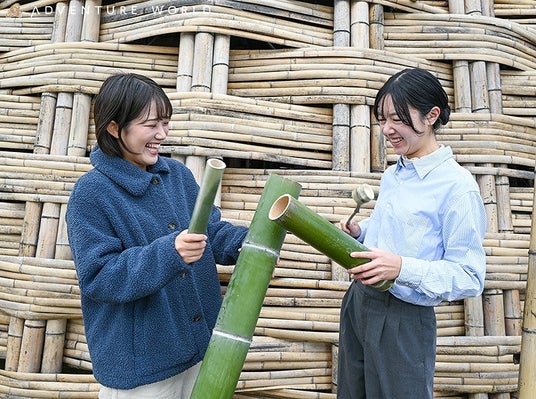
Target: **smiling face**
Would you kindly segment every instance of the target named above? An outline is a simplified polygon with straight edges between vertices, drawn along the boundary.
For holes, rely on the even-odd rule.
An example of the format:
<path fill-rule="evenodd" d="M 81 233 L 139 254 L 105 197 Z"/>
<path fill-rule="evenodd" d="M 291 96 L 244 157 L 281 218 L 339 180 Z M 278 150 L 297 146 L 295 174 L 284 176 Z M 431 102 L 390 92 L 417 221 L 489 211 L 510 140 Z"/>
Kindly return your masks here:
<path fill-rule="evenodd" d="M 402 122 L 395 109 L 391 95 L 386 95 L 378 110 L 378 119 L 382 133 L 392 145 L 397 155 L 404 155 L 409 158 L 422 157 L 431 153 L 439 147 L 433 131 L 433 125 L 439 114 L 439 107 L 434 107 L 426 116 L 422 116 L 419 111 L 409 106 L 410 115 L 414 128 Z"/>
<path fill-rule="evenodd" d="M 147 114 L 143 113 L 137 118 L 133 120 L 120 132 L 117 123 L 113 121 L 109 124 L 108 129 L 109 133 L 117 139 L 121 134 L 120 146 L 123 157 L 134 165 L 144 170 L 149 166 L 153 165 L 157 162 L 160 144 L 167 137 L 169 129 L 169 118 L 159 118 L 154 102 L 151 105 Z"/>

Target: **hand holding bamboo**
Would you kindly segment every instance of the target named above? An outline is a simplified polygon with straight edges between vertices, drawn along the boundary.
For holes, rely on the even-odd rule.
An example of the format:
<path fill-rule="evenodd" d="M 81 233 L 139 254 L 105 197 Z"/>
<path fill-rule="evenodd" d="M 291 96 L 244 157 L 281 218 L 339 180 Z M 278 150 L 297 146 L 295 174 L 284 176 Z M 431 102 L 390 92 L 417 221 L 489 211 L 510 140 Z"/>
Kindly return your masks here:
<path fill-rule="evenodd" d="M 368 248 L 315 212 L 308 208 L 296 199 L 288 195 L 282 195 L 273 204 L 269 214 L 269 218 L 277 223 L 340 265 L 347 269 L 369 262 L 369 259 L 354 258 L 350 256 L 350 252 L 361 251 L 369 251 Z M 393 280 L 383 280 L 371 286 L 381 291 L 386 291 L 393 285 Z"/>

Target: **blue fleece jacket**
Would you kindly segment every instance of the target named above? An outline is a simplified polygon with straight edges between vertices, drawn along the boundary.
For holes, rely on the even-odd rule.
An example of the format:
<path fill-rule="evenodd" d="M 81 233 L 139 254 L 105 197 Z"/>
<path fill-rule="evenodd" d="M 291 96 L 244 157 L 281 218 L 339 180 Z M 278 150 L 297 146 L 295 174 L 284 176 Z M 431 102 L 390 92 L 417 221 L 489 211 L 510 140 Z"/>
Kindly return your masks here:
<path fill-rule="evenodd" d="M 121 158 L 109 158 L 98 147 L 89 155 L 94 168 L 80 178 L 73 190 L 68 204 L 66 218 L 69 240 L 79 281 L 84 325 L 95 377 L 104 386 L 121 389 L 128 389 L 162 380 L 177 374 L 201 361 L 205 353 L 220 307 L 222 299 L 216 264 L 234 264 L 247 229 L 221 220 L 219 211 L 215 206 L 209 222 L 207 246 L 201 260 L 187 265 L 175 250 L 174 239 L 182 230 L 187 229 L 199 189 L 191 172 L 181 162 L 160 156 L 156 164 L 146 172 Z"/>

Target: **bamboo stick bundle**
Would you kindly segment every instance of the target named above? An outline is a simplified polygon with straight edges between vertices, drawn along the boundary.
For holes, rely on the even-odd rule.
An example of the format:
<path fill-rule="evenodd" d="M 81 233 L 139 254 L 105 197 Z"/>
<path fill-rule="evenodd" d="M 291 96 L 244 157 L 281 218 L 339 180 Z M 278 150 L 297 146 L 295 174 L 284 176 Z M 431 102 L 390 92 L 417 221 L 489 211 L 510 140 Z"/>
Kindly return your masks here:
<path fill-rule="evenodd" d="M 270 361 L 256 362 L 252 362 L 246 361 L 243 368 L 243 372 L 251 372 L 271 370 L 290 370 L 313 369 L 331 369 L 331 361 L 318 361 L 310 360 L 306 362 L 298 360 L 296 361 L 290 361 L 288 360 L 283 362 L 279 361 L 269 362 Z M 301 354 L 302 359 L 304 354 Z"/>
<path fill-rule="evenodd" d="M 308 307 L 335 307 L 340 306 L 340 299 L 320 298 L 300 298 L 276 296 L 267 295 L 264 301 L 264 305 L 273 306 L 285 306 Z"/>
<path fill-rule="evenodd" d="M 295 362 L 302 362 L 306 363 L 309 361 L 316 361 L 321 362 L 330 360 L 331 358 L 327 352 L 309 352 L 308 357 L 304 359 L 303 352 L 294 352 L 288 351 L 284 352 L 280 351 L 268 351 L 264 350 L 261 352 L 256 352 L 253 350 L 254 344 L 246 357 L 246 362 L 262 363 L 265 362 L 284 362 L 288 361 Z"/>
<path fill-rule="evenodd" d="M 220 185 L 222 176 L 226 165 L 224 162 L 218 159 L 213 158 L 208 160 L 207 160 L 201 185 L 191 218 L 188 230 L 191 233 L 198 233 L 205 234 L 211 211 L 213 207 L 216 195 Z"/>
<path fill-rule="evenodd" d="M 32 398 L 65 398 L 96 399 L 100 386 L 91 374 L 79 374 L 75 375 L 61 374 L 51 374 L 12 372 L 0 370 L 0 393 L 8 395 L 11 397 Z"/>
<path fill-rule="evenodd" d="M 278 389 L 267 389 L 260 391 L 256 391 L 252 393 L 245 392 L 243 393 L 235 394 L 234 398 L 237 399 L 249 398 L 262 399 L 275 398 L 298 399 L 336 399 L 336 394 L 327 393 L 310 391 L 298 390 L 286 388 L 280 388 Z"/>
<path fill-rule="evenodd" d="M 113 21 L 113 12 L 108 19 L 105 15 L 102 19 L 100 36 L 99 41 L 104 42 L 114 41 L 129 42 L 154 35 L 151 29 L 158 29 L 160 34 L 191 32 L 198 31 L 201 26 L 205 32 L 237 36 L 276 43 L 290 47 L 301 47 L 309 45 L 329 46 L 332 42 L 329 29 L 312 25 L 308 26 L 281 18 L 265 16 L 261 14 L 242 11 L 238 8 L 229 8 L 210 5 L 210 16 L 205 12 L 194 9 L 190 13 L 170 12 L 165 8 L 160 13 L 149 10 L 141 18 L 132 13 L 124 13 L 118 22 Z"/>
<path fill-rule="evenodd" d="M 301 65 L 326 65 L 321 69 L 327 69 L 336 65 L 345 70 L 363 70 L 378 74 L 378 83 L 371 82 L 372 86 L 377 85 L 378 89 L 381 85 L 381 81 L 398 70 L 388 58 L 389 52 L 373 49 L 346 47 L 301 47 L 303 48 L 264 51 L 238 50 L 231 52 L 232 67 L 248 68 L 243 71 L 290 70 L 308 69 Z M 428 67 L 438 73 L 441 79 L 453 76 L 449 68 L 436 62 L 408 57 L 401 54 L 401 58 L 397 60 L 399 66 L 407 64 L 408 68 L 417 66 Z M 447 90 L 451 85 L 447 83 Z M 231 69 L 231 74 L 235 71 Z"/>
<path fill-rule="evenodd" d="M 334 322 L 304 321 L 297 321 L 285 319 L 284 318 L 278 319 L 271 318 L 269 319 L 260 317 L 257 323 L 257 327 L 270 329 L 293 330 L 329 332 L 338 332 L 338 321 L 333 323 Z"/>
<path fill-rule="evenodd" d="M 237 120 L 237 125 L 231 121 L 226 123 L 220 119 L 215 123 L 189 121 L 180 124 L 180 128 L 176 128 L 172 127 L 171 133 L 166 140 L 166 145 L 177 145 L 181 143 L 186 144 L 197 141 L 188 137 L 195 137 L 198 142 L 202 143 L 202 139 L 211 139 L 216 143 L 222 141 L 230 144 L 235 143 L 236 150 L 242 147 L 239 143 L 246 143 L 251 145 L 247 146 L 254 149 L 255 147 L 249 143 L 254 143 L 258 145 L 257 151 L 262 151 L 262 147 L 268 145 L 276 147 L 294 147 L 298 142 L 301 143 L 300 152 L 306 152 L 306 150 L 311 150 L 310 154 L 317 153 L 327 152 L 331 151 L 331 141 L 326 139 L 323 143 L 318 140 L 316 136 L 301 134 L 295 134 L 293 138 L 288 131 L 268 131 L 264 129 L 256 129 L 252 126 L 241 125 Z M 216 144 L 219 146 L 225 146 L 225 144 Z M 322 157 L 328 159 L 326 155 Z"/>
<path fill-rule="evenodd" d="M 487 363 L 477 362 L 473 363 L 469 362 L 442 362 L 437 365 L 436 369 L 439 375 L 447 375 L 452 372 L 452 375 L 468 373 L 468 375 L 479 373 L 497 373 L 498 376 L 501 373 L 508 373 L 515 372 L 517 373 L 519 366 L 511 363 Z"/>
<path fill-rule="evenodd" d="M 23 223 L 25 208 L 24 204 L 18 203 L 0 202 L 0 247 L 4 248 L 7 252 L 15 248 L 17 252 L 11 255 L 18 255 L 18 245 L 22 232 Z M 10 254 L 6 252 L 1 252 L 9 256 Z"/>
<path fill-rule="evenodd" d="M 511 206 L 513 211 L 525 212 L 529 213 L 533 203 L 532 196 L 532 189 L 528 188 L 516 187 L 510 187 L 510 198 Z"/>
<path fill-rule="evenodd" d="M 459 353 L 452 354 L 437 354 L 436 359 L 436 364 L 443 363 L 453 363 L 457 362 L 465 364 L 468 363 L 480 363 L 495 364 L 502 363 L 515 364 L 514 360 L 514 356 L 511 354 L 504 354 L 495 356 L 488 354 L 472 354 L 462 355 Z"/>
<path fill-rule="evenodd" d="M 458 304 L 442 303 L 434 308 L 437 322 L 437 336 L 457 336 L 465 334 L 465 327 L 464 308 L 462 303 Z"/>
<path fill-rule="evenodd" d="M 67 321 L 67 330 L 65 336 L 65 341 L 63 353 L 63 362 L 68 365 L 77 369 L 90 371 L 92 370 L 92 366 L 84 330 L 83 322 L 81 318 L 72 318 Z"/>
<path fill-rule="evenodd" d="M 52 34 L 52 29 L 54 18 L 50 16 L 36 16 L 25 13 L 19 11 L 17 18 L 6 18 L 6 13 L 2 17 L 2 25 L 0 28 L 0 47 L 3 52 L 11 51 L 18 48 L 31 46 L 33 45 L 50 42 Z M 0 9 L 0 12 L 5 11 Z"/>
<path fill-rule="evenodd" d="M 295 308 L 285 308 L 277 307 L 279 308 L 263 307 L 260 313 L 260 317 L 269 319 L 270 318 L 285 318 L 289 320 L 298 320 L 315 321 L 331 323 L 338 323 L 339 319 L 339 308 L 326 308 L 322 309 L 314 308 L 301 309 Z"/>
<path fill-rule="evenodd" d="M 312 153 L 308 152 L 283 148 L 262 147 L 253 145 L 230 143 L 223 141 L 218 141 L 218 147 L 214 148 L 214 140 L 189 137 L 177 138 L 173 145 L 169 145 L 165 147 L 164 152 L 169 152 L 173 154 L 194 155 L 214 156 L 218 154 L 226 157 L 230 157 L 242 159 L 255 159 L 273 162 L 274 160 L 283 163 L 300 165 L 306 167 L 315 167 L 326 168 L 331 165 L 331 158 L 328 153 L 323 154 L 319 154 L 319 160 L 310 158 Z"/>
<path fill-rule="evenodd" d="M 6 314 L 2 312 L 0 312 L 0 357 L 4 359 L 6 358 L 8 339 L 9 323 L 10 319 L 9 315 Z"/>
<path fill-rule="evenodd" d="M 437 339 L 438 353 L 455 353 L 462 354 L 465 350 L 467 355 L 471 354 L 474 348 L 475 353 L 484 353 L 493 356 L 506 353 L 518 353 L 520 348 L 521 337 L 517 336 L 462 336 L 460 337 L 441 337 Z"/>
<path fill-rule="evenodd" d="M 329 280 L 330 275 L 326 273 L 319 279 L 293 278 L 277 278 L 273 279 L 271 283 L 272 287 L 295 287 L 301 289 L 309 288 L 318 289 L 323 289 L 331 291 L 340 291 L 345 292 L 349 285 L 349 281 L 333 281 Z"/>
<path fill-rule="evenodd" d="M 3 310 L 13 315 L 17 315 L 25 318 L 35 316 L 41 317 L 45 315 L 52 316 L 56 314 L 62 317 L 80 316 L 79 291 L 75 272 L 71 260 L 64 263 L 52 260 L 0 256 L 0 262 L 1 284 L 3 288 L 0 294 L 3 302 Z"/>
<path fill-rule="evenodd" d="M 68 52 L 66 48 L 59 47 L 57 51 L 49 55 L 49 50 L 38 51 L 43 54 L 40 58 L 36 58 L 35 54 L 25 58 L 13 56 L 13 60 L 7 59 L 6 64 L 2 69 L 3 76 L 7 78 L 13 78 L 34 73 L 38 75 L 33 81 L 37 81 L 40 76 L 56 76 L 72 77 L 78 72 L 78 76 L 83 75 L 88 79 L 101 81 L 112 72 L 109 68 L 126 69 L 131 69 L 143 71 L 169 87 L 167 73 L 171 73 L 173 65 L 170 60 L 170 56 L 155 55 L 150 53 L 121 52 L 117 54 L 106 50 L 88 49 L 80 43 L 80 49 L 74 49 L 74 54 Z M 132 57 L 136 61 L 127 63 L 122 57 Z M 71 57 L 70 63 L 65 64 L 65 57 Z M 88 85 L 94 85 L 99 83 L 88 81 Z M 93 56 L 93 64 L 89 58 Z M 19 68 L 14 67 L 18 62 Z M 72 71 L 67 75 L 65 71 Z"/>
<path fill-rule="evenodd" d="M 293 104 L 275 103 L 257 99 L 251 99 L 211 93 L 197 92 L 193 93 L 170 93 L 169 96 L 171 101 L 179 107 L 186 110 L 195 109 L 206 109 L 219 110 L 223 114 L 236 113 L 251 118 L 247 115 L 259 115 L 262 120 L 271 120 L 284 126 L 316 127 L 319 122 L 329 124 L 331 120 L 331 111 L 320 107 L 307 107 Z"/>
<path fill-rule="evenodd" d="M 339 335 L 338 332 L 330 332 L 308 331 L 281 329 L 265 327 L 257 327 L 255 330 L 255 334 L 274 338 L 293 340 L 302 340 L 314 342 L 324 343 L 337 344 Z M 287 304 L 289 307 L 291 304 Z M 307 305 L 311 307 L 311 304 Z M 334 308 L 334 305 L 330 306 Z"/>
<path fill-rule="evenodd" d="M 241 379 L 237 386 L 237 392 L 248 390 L 270 387 L 288 387 L 290 386 L 298 388 L 302 386 L 306 389 L 320 390 L 329 389 L 331 378 L 331 371 L 324 369 L 315 369 L 311 370 L 302 370 L 267 372 L 257 372 L 253 373 L 245 372 L 241 374 Z"/>
<path fill-rule="evenodd" d="M 206 126 L 206 130 L 212 130 L 217 131 L 224 127 L 234 134 L 241 134 L 245 136 L 244 141 L 250 135 L 254 135 L 255 139 L 259 139 L 273 137 L 280 140 L 297 141 L 304 141 L 304 145 L 318 146 L 331 144 L 331 136 L 327 125 L 320 125 L 312 126 L 307 123 L 282 123 L 262 115 L 255 115 L 251 113 L 237 113 L 231 116 L 226 115 L 222 112 L 211 115 L 204 115 L 199 113 L 200 110 L 195 113 L 189 110 L 183 110 L 179 109 L 172 118 L 172 122 L 180 121 L 180 126 L 176 126 L 172 124 L 171 128 L 173 132 L 190 127 L 193 131 L 197 127 L 198 131 L 200 125 Z M 281 134 L 282 130 L 287 134 Z M 186 123 L 188 126 L 181 126 Z"/>
<path fill-rule="evenodd" d="M 253 337 L 249 352 L 247 353 L 277 353 L 284 352 L 319 353 L 326 353 L 329 347 L 328 344 L 320 342 L 314 342 L 301 340 L 291 341 L 273 337 L 255 335 Z"/>
<path fill-rule="evenodd" d="M 322 355 L 322 358 L 311 357 L 307 356 L 305 357 L 303 353 L 297 353 L 293 354 L 287 354 L 283 358 L 271 360 L 265 359 L 257 361 L 247 358 L 243 368 L 242 372 L 254 373 L 258 371 L 262 372 L 268 370 L 284 370 L 307 369 L 318 369 L 322 368 L 329 369 L 331 368 L 331 359 L 328 359 L 327 356 Z"/>
<path fill-rule="evenodd" d="M 75 368 L 83 370 L 87 370 L 91 371 L 92 369 L 91 361 L 87 347 L 87 344 L 82 344 L 80 343 L 73 347 L 65 347 L 63 351 L 63 362 L 68 365 Z M 66 337 L 65 343 L 69 345 L 73 344 L 69 340 L 70 335 Z"/>
<path fill-rule="evenodd" d="M 340 299 L 344 296 L 344 291 L 340 292 L 328 290 L 323 290 L 303 289 L 303 286 L 298 289 L 286 288 L 282 289 L 276 288 L 268 288 L 267 295 L 271 297 L 285 297 L 289 296 L 297 299 L 300 298 L 313 298 Z"/>

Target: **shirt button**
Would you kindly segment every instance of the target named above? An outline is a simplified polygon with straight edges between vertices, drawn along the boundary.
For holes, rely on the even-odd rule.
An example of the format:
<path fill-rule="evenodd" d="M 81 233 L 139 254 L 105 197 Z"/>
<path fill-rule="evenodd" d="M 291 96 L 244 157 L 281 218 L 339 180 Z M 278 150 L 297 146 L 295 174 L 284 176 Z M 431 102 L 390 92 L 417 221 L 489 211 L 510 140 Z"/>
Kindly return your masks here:
<path fill-rule="evenodd" d="M 193 317 L 193 321 L 196 322 L 200 321 L 201 320 L 201 316 L 200 315 L 196 315 Z"/>
<path fill-rule="evenodd" d="M 159 183 L 159 179 L 155 177 L 153 179 L 152 177 L 151 184 L 156 185 L 160 184 Z"/>

